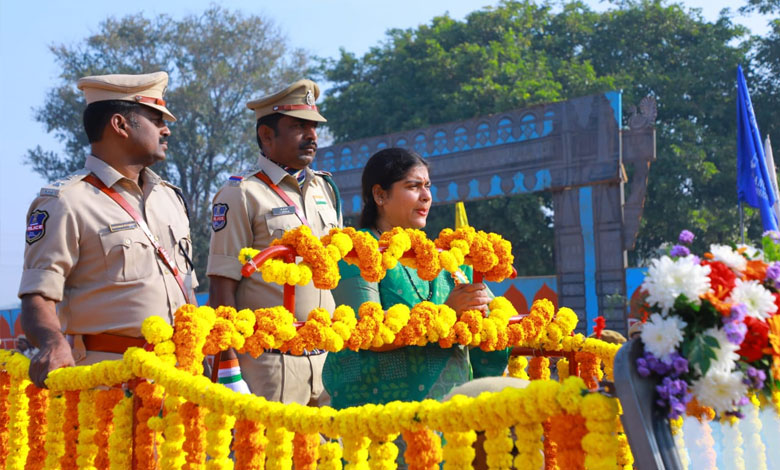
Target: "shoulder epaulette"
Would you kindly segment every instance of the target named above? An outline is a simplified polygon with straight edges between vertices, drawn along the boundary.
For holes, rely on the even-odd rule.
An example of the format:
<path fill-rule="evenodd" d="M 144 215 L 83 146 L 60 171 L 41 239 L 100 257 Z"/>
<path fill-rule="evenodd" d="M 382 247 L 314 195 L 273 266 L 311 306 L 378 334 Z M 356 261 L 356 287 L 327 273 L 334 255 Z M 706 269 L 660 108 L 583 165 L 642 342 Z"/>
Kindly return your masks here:
<path fill-rule="evenodd" d="M 55 181 L 41 188 L 39 195 L 40 196 L 59 197 L 62 191 L 80 181 L 90 173 L 88 170 L 83 169 L 68 176 Z"/>
<path fill-rule="evenodd" d="M 183 190 L 179 187 L 165 180 L 161 180 L 162 184 L 172 189 L 176 194 L 185 209 L 185 213 L 188 219 L 190 218 L 189 207 L 185 198 L 184 197 Z"/>
<path fill-rule="evenodd" d="M 228 184 L 232 186 L 239 186 L 243 180 L 245 176 L 237 175 L 231 175 L 228 180 Z"/>
<path fill-rule="evenodd" d="M 162 180 L 162 184 L 163 184 L 171 188 L 178 193 L 179 192 L 183 191 L 182 190 L 181 188 L 173 184 L 168 181 L 164 180 Z"/>

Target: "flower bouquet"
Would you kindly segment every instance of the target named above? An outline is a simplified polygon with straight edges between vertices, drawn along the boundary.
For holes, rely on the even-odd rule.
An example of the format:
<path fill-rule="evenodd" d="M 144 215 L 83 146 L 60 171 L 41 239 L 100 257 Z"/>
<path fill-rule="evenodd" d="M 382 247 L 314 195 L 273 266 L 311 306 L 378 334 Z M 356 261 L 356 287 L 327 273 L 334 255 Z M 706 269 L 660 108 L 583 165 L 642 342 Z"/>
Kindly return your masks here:
<path fill-rule="evenodd" d="M 780 256 L 780 233 L 766 233 L 760 249 L 744 246 L 711 245 L 709 252 L 700 257 L 691 253 L 689 247 L 695 235 L 685 229 L 679 236 L 679 243 L 670 248 L 666 254 L 652 261 L 642 286 L 647 314 L 641 332 L 644 355 L 636 360 L 637 373 L 645 377 L 655 374 L 660 378 L 657 403 L 668 410 L 669 419 L 674 419 L 685 413 L 688 403 L 695 398 L 699 405 L 709 407 L 722 416 L 741 416 L 740 408 L 749 402 L 749 396 L 754 393 L 780 406 Z"/>

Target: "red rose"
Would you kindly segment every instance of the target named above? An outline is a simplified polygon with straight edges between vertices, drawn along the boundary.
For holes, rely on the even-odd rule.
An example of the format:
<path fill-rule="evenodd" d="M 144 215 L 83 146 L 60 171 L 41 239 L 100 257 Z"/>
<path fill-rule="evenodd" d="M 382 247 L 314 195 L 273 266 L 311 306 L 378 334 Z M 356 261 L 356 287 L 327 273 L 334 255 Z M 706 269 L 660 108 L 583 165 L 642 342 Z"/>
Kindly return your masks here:
<path fill-rule="evenodd" d="M 709 277 L 711 281 L 711 287 L 715 294 L 720 300 L 725 299 L 734 287 L 737 276 L 730 268 L 721 262 L 717 261 L 709 261 L 703 260 L 701 265 L 709 265 L 711 270 Z"/>
<path fill-rule="evenodd" d="M 742 343 L 737 353 L 744 357 L 749 363 L 760 359 L 763 355 L 762 350 L 768 346 L 768 340 L 769 326 L 765 321 L 752 317 L 745 317 L 745 324 L 748 330 Z"/>

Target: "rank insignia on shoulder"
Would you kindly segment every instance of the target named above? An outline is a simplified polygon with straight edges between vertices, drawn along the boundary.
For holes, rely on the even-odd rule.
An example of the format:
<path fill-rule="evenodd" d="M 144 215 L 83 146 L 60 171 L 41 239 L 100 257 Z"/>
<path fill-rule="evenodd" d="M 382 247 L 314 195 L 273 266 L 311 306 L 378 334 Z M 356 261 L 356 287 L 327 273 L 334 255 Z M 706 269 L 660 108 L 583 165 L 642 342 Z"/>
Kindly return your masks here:
<path fill-rule="evenodd" d="M 41 239 L 45 234 L 45 223 L 49 216 L 46 211 L 36 210 L 31 213 L 26 232 L 26 242 L 30 245 Z"/>
<path fill-rule="evenodd" d="M 58 197 L 60 192 L 59 189 L 50 187 L 45 187 L 40 189 L 39 195 L 41 196 L 45 196 Z"/>
<path fill-rule="evenodd" d="M 244 177 L 240 176 L 238 176 L 234 175 L 229 177 L 228 184 L 231 186 L 239 186 Z"/>
<path fill-rule="evenodd" d="M 217 232 L 225 228 L 227 224 L 227 215 L 229 208 L 227 204 L 218 203 L 220 204 L 214 204 L 212 211 L 212 231 Z"/>

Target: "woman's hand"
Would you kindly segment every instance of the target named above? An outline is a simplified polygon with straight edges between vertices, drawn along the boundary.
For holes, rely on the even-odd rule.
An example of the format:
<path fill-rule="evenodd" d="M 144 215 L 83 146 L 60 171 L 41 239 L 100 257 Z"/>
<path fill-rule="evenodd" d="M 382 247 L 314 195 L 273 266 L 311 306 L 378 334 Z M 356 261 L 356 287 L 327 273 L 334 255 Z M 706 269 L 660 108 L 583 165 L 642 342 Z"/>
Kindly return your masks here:
<path fill-rule="evenodd" d="M 491 300 L 486 287 L 483 283 L 475 283 L 473 284 L 459 284 L 451 291 L 445 303 L 459 314 L 466 310 L 478 310 L 484 313 L 488 313 L 488 305 Z"/>

